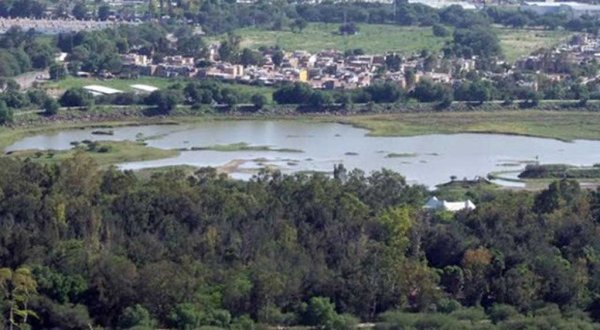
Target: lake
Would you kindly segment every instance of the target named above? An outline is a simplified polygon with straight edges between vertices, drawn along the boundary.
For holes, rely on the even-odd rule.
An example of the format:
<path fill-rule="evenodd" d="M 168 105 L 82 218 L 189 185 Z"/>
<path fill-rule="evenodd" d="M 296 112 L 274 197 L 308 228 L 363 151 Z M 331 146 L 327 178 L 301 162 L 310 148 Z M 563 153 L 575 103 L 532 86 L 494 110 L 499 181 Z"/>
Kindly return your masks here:
<path fill-rule="evenodd" d="M 409 182 L 424 184 L 430 187 L 449 181 L 450 177 L 464 178 L 485 177 L 489 172 L 506 171 L 517 171 L 530 162 L 557 163 L 585 166 L 600 162 L 600 141 L 579 140 L 570 142 L 532 137 L 486 134 L 427 135 L 410 137 L 371 137 L 366 130 L 340 124 L 297 121 L 209 121 L 201 123 L 176 125 L 156 125 L 112 128 L 114 135 L 92 135 L 93 129 L 68 130 L 27 137 L 8 147 L 5 151 L 29 149 L 47 149 L 62 150 L 72 148 L 71 141 L 94 140 L 145 140 L 149 146 L 166 149 L 188 149 L 226 145 L 243 142 L 251 146 L 265 146 L 259 150 L 220 151 L 210 150 L 183 151 L 178 157 L 158 160 L 120 164 L 119 168 L 132 170 L 175 165 L 181 165 L 226 167 L 233 177 L 243 179 L 249 178 L 260 168 L 266 166 L 279 168 L 282 172 L 313 171 L 332 172 L 334 164 L 341 163 L 348 169 L 358 168 L 367 172 L 387 168 L 403 174 Z M 499 182 L 508 185 L 519 185 L 511 182 Z"/>

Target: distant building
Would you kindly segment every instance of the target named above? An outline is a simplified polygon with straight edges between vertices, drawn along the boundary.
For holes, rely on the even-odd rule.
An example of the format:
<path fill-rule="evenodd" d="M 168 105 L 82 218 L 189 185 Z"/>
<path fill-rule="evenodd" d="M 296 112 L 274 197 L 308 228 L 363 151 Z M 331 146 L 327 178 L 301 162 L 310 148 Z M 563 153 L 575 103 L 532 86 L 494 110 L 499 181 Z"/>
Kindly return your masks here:
<path fill-rule="evenodd" d="M 123 63 L 123 65 L 130 66 L 146 66 L 151 64 L 153 62 L 146 55 L 142 55 L 131 53 L 133 54 L 127 54 L 121 55 L 121 59 Z"/>
<path fill-rule="evenodd" d="M 476 207 L 474 203 L 470 200 L 455 202 L 450 202 L 443 200 L 439 200 L 436 196 L 431 197 L 423 207 L 424 209 L 436 211 L 439 210 L 454 212 L 465 210 L 474 210 Z"/>
<path fill-rule="evenodd" d="M 304 69 L 300 70 L 299 69 L 298 79 L 299 81 L 304 82 L 308 81 L 308 71 Z"/>
<path fill-rule="evenodd" d="M 190 67 L 194 67 L 194 58 L 190 57 L 185 57 L 178 55 L 174 55 L 176 56 L 166 56 L 163 61 L 163 64 L 169 65 L 169 66 Z"/>

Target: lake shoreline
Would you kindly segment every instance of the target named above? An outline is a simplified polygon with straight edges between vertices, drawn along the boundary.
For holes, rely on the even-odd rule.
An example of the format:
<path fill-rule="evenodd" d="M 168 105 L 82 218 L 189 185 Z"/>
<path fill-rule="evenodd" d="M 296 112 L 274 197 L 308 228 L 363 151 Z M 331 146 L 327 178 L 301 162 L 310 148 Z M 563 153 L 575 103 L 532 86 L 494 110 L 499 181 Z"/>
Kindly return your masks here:
<path fill-rule="evenodd" d="M 4 149 L 19 158 L 30 156 L 33 161 L 50 162 L 64 157 L 69 152 L 59 152 L 88 141 L 135 141 L 135 146 L 108 144 L 108 151 L 91 153 L 92 156 L 104 161 L 103 165 L 118 165 L 124 169 L 139 170 L 144 168 L 185 165 L 198 167 L 211 166 L 223 172 L 234 172 L 243 176 L 256 173 L 262 167 L 281 168 L 283 172 L 330 171 L 334 164 L 343 163 L 350 169 L 358 168 L 367 171 L 389 168 L 406 174 L 407 178 L 432 187 L 450 177 L 470 178 L 474 176 L 485 177 L 496 169 L 518 162 L 536 160 L 539 154 L 544 162 L 556 162 L 565 159 L 574 164 L 593 164 L 598 161 L 593 156 L 600 147 L 596 141 L 575 141 L 571 144 L 557 139 L 541 139 L 505 134 L 474 134 L 470 131 L 463 135 L 459 130 L 438 132 L 440 127 L 434 127 L 424 134 L 408 135 L 406 131 L 397 131 L 397 137 L 375 136 L 373 130 L 356 129 L 356 124 L 345 120 L 372 122 L 408 122 L 415 120 L 414 115 L 404 116 L 399 119 L 395 116 L 347 116 L 322 115 L 301 117 L 277 116 L 212 116 L 144 118 L 116 121 L 65 122 L 28 129 L 14 129 L 12 139 L 24 138 Z M 452 170 L 440 174 L 434 164 L 441 162 L 456 162 Z M 179 156 L 161 154 L 151 148 L 176 152 Z M 441 114 L 446 119 L 454 117 L 461 118 L 467 114 Z M 98 128 L 111 133 L 97 137 Z M 582 153 L 580 145 L 586 145 L 586 151 Z M 144 158 L 137 159 L 132 150 Z M 2 143 L 9 144 L 9 139 L 1 139 Z M 479 157 L 465 163 L 466 158 Z M 486 114 L 471 114 L 488 118 Z M 110 163 L 110 159 L 124 160 Z M 43 150 L 55 150 L 45 154 Z M 519 116 L 536 114 L 530 112 Z M 481 151 L 490 156 L 482 156 Z"/>
<path fill-rule="evenodd" d="M 163 125 L 176 125 L 208 121 L 247 120 L 294 120 L 337 123 L 349 125 L 369 131 L 368 135 L 383 137 L 470 133 L 514 135 L 555 139 L 563 141 L 584 140 L 600 140 L 600 112 L 567 110 L 495 110 L 443 111 L 439 112 L 429 111 L 382 113 L 358 113 L 336 112 L 302 113 L 274 113 L 270 112 L 248 113 L 237 112 L 218 114 L 193 114 L 184 111 L 166 116 L 143 116 L 141 108 L 137 111 L 129 109 L 109 111 L 103 109 L 99 111 L 82 111 L 78 113 L 62 113 L 57 116 L 45 117 L 36 114 L 34 119 L 29 118 L 17 119 L 16 123 L 10 127 L 0 128 L 0 149 L 4 149 L 13 142 L 28 135 L 66 129 L 99 128 L 110 128 L 126 126 Z"/>

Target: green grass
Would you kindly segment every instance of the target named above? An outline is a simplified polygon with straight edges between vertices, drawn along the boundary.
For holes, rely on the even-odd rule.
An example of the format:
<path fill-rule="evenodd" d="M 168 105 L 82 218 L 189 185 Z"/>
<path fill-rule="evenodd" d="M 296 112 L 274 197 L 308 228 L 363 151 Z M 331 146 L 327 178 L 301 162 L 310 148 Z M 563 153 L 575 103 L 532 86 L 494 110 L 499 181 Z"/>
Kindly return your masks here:
<path fill-rule="evenodd" d="M 555 45 L 567 39 L 573 35 L 573 32 L 555 30 L 557 31 L 538 30 L 522 29 L 496 28 L 494 30 L 498 36 L 504 55 L 508 62 L 512 62 L 521 57 L 526 56 L 542 48 L 547 48 Z"/>
<path fill-rule="evenodd" d="M 432 27 L 421 27 L 372 24 L 359 24 L 360 31 L 355 35 L 345 37 L 338 34 L 339 24 L 312 23 L 300 33 L 294 33 L 289 30 L 275 31 L 253 28 L 245 28 L 234 31 L 242 38 L 241 47 L 256 49 L 262 46 L 273 46 L 278 45 L 287 51 L 304 50 L 311 52 L 315 52 L 327 49 L 336 49 L 340 50 L 361 48 L 366 52 L 372 54 L 381 54 L 392 51 L 410 53 L 426 49 L 438 52 L 451 37 L 441 38 L 433 36 Z M 226 36 L 221 36 L 211 39 L 212 42 L 223 40 Z"/>
<path fill-rule="evenodd" d="M 477 182 L 473 181 L 455 180 L 437 186 L 436 188 L 435 195 L 440 199 L 452 201 L 471 199 L 475 196 L 479 196 L 492 193 L 502 188 L 502 186 L 486 181 Z"/>
<path fill-rule="evenodd" d="M 168 150 L 150 147 L 140 143 L 128 141 L 102 141 L 97 143 L 97 147 L 93 150 L 88 149 L 85 145 L 80 145 L 70 150 L 52 151 L 54 150 L 29 150 L 17 151 L 10 154 L 11 157 L 28 158 L 35 162 L 46 164 L 60 162 L 70 158 L 77 152 L 83 152 L 91 157 L 101 166 L 107 166 L 127 162 L 152 160 L 172 157 L 176 156 L 180 153 L 175 150 Z"/>
<path fill-rule="evenodd" d="M 338 122 L 350 124 L 370 130 L 372 135 L 383 136 L 409 136 L 431 134 L 476 133 L 489 133 L 534 136 L 567 140 L 581 139 L 600 140 L 600 113 L 594 112 L 570 111 L 550 111 L 528 110 L 527 111 L 461 112 L 441 112 L 394 114 L 390 115 L 374 115 L 337 118 Z"/>
<path fill-rule="evenodd" d="M 344 37 L 337 33 L 340 24 L 324 23 L 313 23 L 300 33 L 294 33 L 290 30 L 276 31 L 254 28 L 245 28 L 234 31 L 242 38 L 241 46 L 256 49 L 262 46 L 273 46 L 278 45 L 287 51 L 304 50 L 311 52 L 315 52 L 327 49 L 336 49 L 340 50 L 360 48 L 371 54 L 382 54 L 393 51 L 407 54 L 425 49 L 432 51 L 440 51 L 446 42 L 451 40 L 451 36 L 443 38 L 433 36 L 432 27 L 401 26 L 377 24 L 359 24 L 360 32 L 356 35 Z M 520 57 L 525 56 L 543 47 L 552 46 L 574 34 L 568 31 L 553 31 L 494 27 L 493 29 L 499 37 L 502 49 L 508 61 L 513 62 Z M 210 38 L 211 43 L 225 39 L 224 35 Z"/>
<path fill-rule="evenodd" d="M 267 104 L 272 104 L 273 100 L 272 96 L 275 89 L 273 87 L 263 86 L 250 85 L 240 84 L 231 84 L 227 83 L 223 86 L 227 87 L 232 88 L 236 90 L 241 93 L 243 98 L 249 100 L 253 94 L 261 94 L 265 96 L 267 100 Z"/>

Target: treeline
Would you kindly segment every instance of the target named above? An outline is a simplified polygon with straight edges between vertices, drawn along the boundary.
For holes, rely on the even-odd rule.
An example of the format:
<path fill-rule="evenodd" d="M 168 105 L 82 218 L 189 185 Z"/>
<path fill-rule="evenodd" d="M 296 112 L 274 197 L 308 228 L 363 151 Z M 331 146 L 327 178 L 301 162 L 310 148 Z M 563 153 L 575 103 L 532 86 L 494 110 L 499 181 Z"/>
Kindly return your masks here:
<path fill-rule="evenodd" d="M 353 329 L 359 320 L 381 322 L 377 328 L 545 329 L 548 325 L 584 329 L 598 328 L 591 322 L 600 320 L 600 262 L 596 256 L 600 248 L 600 192 L 582 190 L 574 181 L 557 181 L 541 193 L 475 190 L 468 192 L 478 209 L 454 214 L 424 212 L 421 207 L 429 194 L 424 187 L 408 185 L 401 175 L 385 170 L 366 175 L 337 166 L 333 178 L 322 175 L 264 173 L 247 182 L 230 180 L 211 169 L 199 169 L 192 177 L 178 171 L 159 173 L 146 180 L 114 169 L 102 170 L 81 153 L 59 165 L 41 165 L 28 161 L 0 158 L 0 289 L 1 323 L 18 327 L 76 329 L 93 327 L 150 329 L 157 328 L 197 329 L 203 326 L 230 329 L 262 329 L 264 325 L 314 325 L 326 329 Z"/>
<path fill-rule="evenodd" d="M 79 71 L 85 71 L 95 73 L 103 71 L 118 73 L 123 70 L 123 63 L 119 54 L 126 54 L 133 50 L 138 54 L 145 55 L 159 63 L 164 56 L 175 55 L 201 57 L 205 49 L 205 44 L 200 36 L 194 33 L 190 26 L 172 27 L 151 23 L 134 26 L 124 25 L 117 28 L 98 31 L 82 31 L 74 33 L 62 33 L 57 36 L 56 41 L 57 46 L 60 50 L 69 54 L 67 59 L 69 63 L 67 68 L 69 72 L 75 74 Z M 170 32 L 177 41 L 167 38 Z"/>
<path fill-rule="evenodd" d="M 11 77 L 36 69 L 44 69 L 54 62 L 54 58 L 56 50 L 52 43 L 38 38 L 33 30 L 25 31 L 18 27 L 12 27 L 4 34 L 0 36 L 0 77 Z"/>
<path fill-rule="evenodd" d="M 55 114 L 58 110 L 59 106 L 58 102 L 48 95 L 45 91 L 38 89 L 31 89 L 26 92 L 20 91 L 18 85 L 14 80 L 5 78 L 0 78 L 0 106 L 0 125 L 12 123 L 15 110 L 20 109 L 45 109 L 45 113 L 50 115 Z"/>
<path fill-rule="evenodd" d="M 509 105 L 515 101 L 520 101 L 524 107 L 530 107 L 537 106 L 540 100 L 579 100 L 579 106 L 586 106 L 589 99 L 600 100 L 600 93 L 596 92 L 593 84 L 589 86 L 576 82 L 555 82 L 543 80 L 539 82 L 523 82 L 518 75 L 495 79 L 485 79 L 476 75 L 467 80 L 454 84 L 436 83 L 425 77 L 405 89 L 395 82 L 376 82 L 367 87 L 343 91 L 337 90 L 316 90 L 303 83 L 289 83 L 277 88 L 273 94 L 273 100 L 279 104 L 294 104 L 308 106 L 314 111 L 320 111 L 334 105 L 339 105 L 348 110 L 355 104 L 384 103 L 408 102 L 413 101 L 429 103 L 437 103 L 439 107 L 444 108 L 449 106 L 455 101 L 475 103 L 482 104 L 489 101 L 502 101 L 505 105 Z M 537 91 L 533 88 L 537 84 Z"/>
<path fill-rule="evenodd" d="M 200 56 L 204 54 L 205 44 L 200 36 L 194 35 L 191 28 L 186 26 L 165 28 L 159 24 L 141 24 L 133 26 L 123 25 L 116 28 L 110 28 L 98 31 L 86 31 L 62 33 L 53 38 L 42 38 L 34 30 L 24 31 L 18 27 L 12 27 L 4 35 L 0 36 L 0 77 L 10 77 L 36 69 L 43 69 L 52 66 L 49 71 L 51 79 L 60 79 L 68 73 L 75 75 L 80 71 L 85 71 L 97 74 L 101 72 L 123 73 L 123 65 L 120 54 L 125 54 L 132 50 L 158 61 L 169 55 Z M 59 51 L 67 53 L 67 68 L 62 64 L 55 63 L 55 56 Z M 171 42 L 167 37 L 168 32 L 177 38 L 177 42 Z"/>
<path fill-rule="evenodd" d="M 86 19 L 90 19 L 107 20 L 113 11 L 109 4 L 100 2 L 93 6 L 88 5 L 85 0 L 71 1 L 24 0 L 3 0 L 0 4 L 0 17 L 4 17 L 41 18 L 55 18 L 62 19 L 73 18 L 81 20 Z M 48 9 L 53 9 L 50 13 Z M 52 4 L 51 8 L 48 4 Z"/>
<path fill-rule="evenodd" d="M 538 106 L 540 100 L 580 100 L 576 105 L 583 107 L 588 105 L 587 101 L 600 99 L 600 94 L 591 90 L 594 87 L 577 83 L 541 82 L 536 92 L 531 85 L 518 86 L 519 78 L 509 76 L 498 80 L 490 80 L 477 77 L 452 85 L 437 83 L 425 78 L 414 84 L 408 89 L 401 88 L 399 84 L 394 82 L 377 82 L 367 87 L 350 90 L 324 90 L 314 89 L 304 82 L 284 83 L 274 87 L 272 94 L 273 102 L 280 105 L 292 105 L 302 112 L 317 112 L 333 110 L 352 111 L 358 105 L 367 109 L 373 104 L 387 104 L 413 102 L 436 103 L 436 109 L 448 108 L 454 101 L 482 104 L 491 101 L 501 101 L 505 105 L 509 105 L 518 100 L 523 108 Z M 58 101 L 61 106 L 87 108 L 97 105 L 111 105 L 124 106 L 139 105 L 153 108 L 148 114 L 169 114 L 180 105 L 190 106 L 191 110 L 212 112 L 216 109 L 222 111 L 259 111 L 269 104 L 268 90 L 247 91 L 236 87 L 237 85 L 212 80 L 184 81 L 175 83 L 163 90 L 156 91 L 147 95 L 130 92 L 95 97 L 90 93 L 80 88 L 68 89 Z M 56 114 L 47 109 L 54 109 L 48 103 L 44 103 L 47 99 L 42 91 L 34 90 L 26 94 L 16 91 L 0 94 L 8 106 L 14 108 L 22 108 L 37 106 L 47 110 L 45 114 Z"/>
<path fill-rule="evenodd" d="M 240 104 L 253 105 L 258 111 L 269 101 L 263 93 L 251 93 L 243 91 L 231 84 L 227 84 L 212 80 L 200 80 L 198 81 L 186 81 L 186 83 L 176 83 L 163 90 L 154 91 L 148 95 L 133 93 L 121 93 L 94 97 L 91 93 L 81 88 L 74 88 L 67 90 L 59 100 L 60 105 L 64 107 L 91 107 L 95 105 L 117 105 L 121 106 L 140 105 L 153 106 L 156 111 L 152 114 L 168 114 L 179 105 L 189 105 L 195 110 L 199 110 L 204 107 L 212 110 L 212 106 L 225 106 L 232 108 Z"/>
<path fill-rule="evenodd" d="M 495 24 L 519 28 L 524 27 L 542 27 L 548 29 L 564 28 L 569 30 L 596 33 L 600 23 L 591 14 L 573 18 L 566 14 L 556 14 L 540 15 L 530 11 L 492 6 L 479 10 L 466 10 L 458 5 L 437 9 L 419 3 L 409 3 L 400 0 L 393 4 L 361 3 L 360 2 L 340 3 L 323 2 L 318 4 L 272 3 L 241 4 L 226 2 L 206 2 L 198 7 L 173 7 L 163 13 L 173 14 L 173 20 L 184 18 L 199 23 L 208 33 L 218 34 L 249 26 L 255 26 L 276 30 L 287 28 L 295 30 L 306 25 L 301 22 L 341 23 L 345 22 L 379 24 L 396 24 L 400 25 L 429 26 L 441 24 L 458 28 L 471 28 L 475 26 L 484 26 Z"/>
<path fill-rule="evenodd" d="M 530 164 L 519 174 L 519 178 L 530 179 L 546 179 L 583 178 L 591 179 L 600 178 L 600 164 L 596 164 L 592 167 L 577 167 L 561 164 Z"/>

